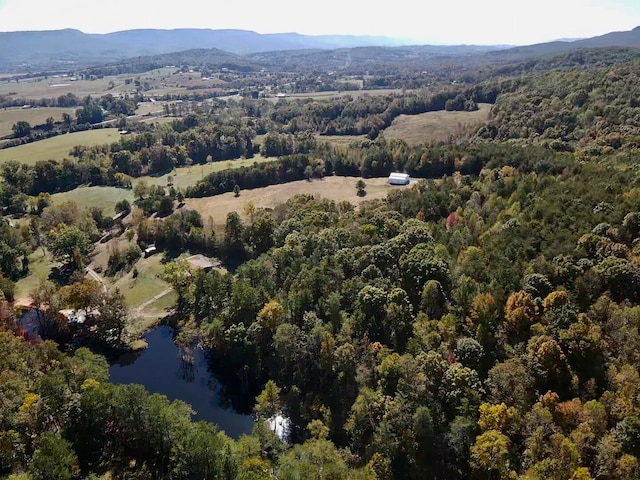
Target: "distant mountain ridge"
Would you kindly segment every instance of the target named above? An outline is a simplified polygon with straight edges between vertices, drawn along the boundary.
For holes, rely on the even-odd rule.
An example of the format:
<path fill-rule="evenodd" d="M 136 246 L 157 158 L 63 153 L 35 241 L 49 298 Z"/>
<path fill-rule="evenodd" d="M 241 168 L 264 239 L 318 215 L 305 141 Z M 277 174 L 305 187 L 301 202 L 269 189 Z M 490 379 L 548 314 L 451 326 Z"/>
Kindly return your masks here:
<path fill-rule="evenodd" d="M 495 59 L 506 61 L 563 53 L 580 49 L 610 47 L 640 48 L 640 26 L 630 31 L 608 33 L 600 36 L 577 40 L 566 39 L 525 46 L 513 47 L 502 45 L 487 46 L 469 45 L 414 45 L 410 40 L 378 36 L 323 35 L 315 36 L 290 33 L 261 34 L 253 31 L 230 29 L 176 29 L 172 30 L 152 29 L 127 30 L 105 34 L 88 34 L 72 29 L 44 31 L 0 32 L 0 71 L 10 72 L 70 70 L 108 64 L 116 64 L 133 58 L 154 57 L 188 51 L 217 49 L 217 63 L 229 61 L 235 64 L 280 62 L 284 61 L 302 65 L 323 57 L 321 53 L 312 58 L 305 58 L 305 51 L 327 52 L 326 57 L 331 51 L 364 47 L 377 48 L 383 60 L 397 55 L 409 61 L 420 62 L 426 57 L 446 55 L 457 56 L 489 53 Z M 342 54 L 338 53 L 338 58 L 323 61 L 328 65 L 340 65 Z M 396 47 L 393 52 L 386 51 L 387 47 Z M 351 57 L 359 55 L 354 51 Z M 366 52 L 372 55 L 373 49 Z"/>
<path fill-rule="evenodd" d="M 551 42 L 515 47 L 495 53 L 500 56 L 531 56 L 555 54 L 581 49 L 592 48 L 621 47 L 640 47 L 640 26 L 629 31 L 611 32 L 606 34 L 594 37 L 575 40 L 559 40 Z"/>
<path fill-rule="evenodd" d="M 105 34 L 88 34 L 72 29 L 63 30 L 11 32 L 0 32 L 0 70 L 59 68 L 116 62 L 127 58 L 161 54 L 193 49 L 215 48 L 231 53 L 242 55 L 250 53 L 285 50 L 349 48 L 359 46 L 396 46 L 409 42 L 388 37 L 335 35 L 312 36 L 293 33 L 261 34 L 246 30 L 176 29 L 172 30 L 150 29 L 128 30 Z"/>

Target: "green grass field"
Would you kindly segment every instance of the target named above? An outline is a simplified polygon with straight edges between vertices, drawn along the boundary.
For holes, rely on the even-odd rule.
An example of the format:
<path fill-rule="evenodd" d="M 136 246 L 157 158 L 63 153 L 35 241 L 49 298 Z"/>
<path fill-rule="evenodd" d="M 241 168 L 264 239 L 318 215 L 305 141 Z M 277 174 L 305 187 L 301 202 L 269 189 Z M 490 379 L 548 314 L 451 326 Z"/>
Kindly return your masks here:
<path fill-rule="evenodd" d="M 41 160 L 61 160 L 69 157 L 69 152 L 74 146 L 81 145 L 85 145 L 90 146 L 116 142 L 121 138 L 117 128 L 104 128 L 66 134 L 26 144 L 0 150 L 0 163 L 12 160 L 32 165 Z"/>
<path fill-rule="evenodd" d="M 437 111 L 414 115 L 401 115 L 392 122 L 391 126 L 383 131 L 384 137 L 388 139 L 400 139 L 411 145 L 423 144 L 432 142 L 447 141 L 451 137 L 461 136 L 467 128 L 473 128 L 487 122 L 492 104 L 479 104 L 479 109 L 473 112 L 451 111 Z"/>
<path fill-rule="evenodd" d="M 51 117 L 56 121 L 61 121 L 63 113 L 74 114 L 75 108 L 59 108 L 32 108 L 26 109 L 16 108 L 0 110 L 0 136 L 11 135 L 13 125 L 19 121 L 26 121 L 32 126 L 45 124 L 47 118 Z"/>
<path fill-rule="evenodd" d="M 20 279 L 16 284 L 16 290 L 15 294 L 16 302 L 20 304 L 30 304 L 30 293 L 37 287 L 41 280 L 47 279 L 51 271 L 52 266 L 52 262 L 49 254 L 43 254 L 43 249 L 39 248 L 29 256 L 29 274 L 25 277 Z"/>
<path fill-rule="evenodd" d="M 125 199 L 132 203 L 134 199 L 132 190 L 122 189 L 124 188 L 98 186 L 100 187 L 80 187 L 70 191 L 52 195 L 52 203 L 59 204 L 68 201 L 73 201 L 81 207 L 85 207 L 96 206 L 101 207 L 106 215 L 115 215 L 114 207 L 117 202 Z"/>
<path fill-rule="evenodd" d="M 276 160 L 276 158 L 265 158 L 258 154 L 249 159 L 239 159 L 214 162 L 207 164 L 176 168 L 172 173 L 167 174 L 160 176 L 147 176 L 141 177 L 133 182 L 144 180 L 148 185 L 158 185 L 167 186 L 169 176 L 173 176 L 173 185 L 177 188 L 184 188 L 188 186 L 193 185 L 210 173 L 221 171 L 230 168 L 236 168 L 250 166 L 256 163 L 262 163 Z"/>
<path fill-rule="evenodd" d="M 80 187 L 70 191 L 52 195 L 52 202 L 57 204 L 69 201 L 73 201 L 83 208 L 94 206 L 101 207 L 106 215 L 115 215 L 115 203 L 125 199 L 132 204 L 134 200 L 133 191 L 121 188 L 100 186 L 90 186 L 88 187 Z M 134 183 L 144 180 L 150 185 L 157 185 L 166 186 L 169 174 L 173 176 L 173 183 L 176 188 L 184 188 L 196 183 L 208 174 L 226 169 L 252 165 L 256 162 L 266 162 L 276 160 L 272 158 L 266 158 L 258 155 L 250 159 L 244 159 L 216 162 L 209 164 L 177 168 L 172 173 L 159 176 L 146 176 L 135 179 Z"/>
<path fill-rule="evenodd" d="M 134 308 L 151 299 L 156 295 L 170 287 L 164 280 L 158 277 L 163 271 L 164 266 L 161 262 L 163 254 L 157 254 L 148 258 L 139 260 L 136 266 L 138 273 L 137 278 L 133 278 L 132 271 L 115 281 L 113 285 L 120 289 L 125 298 L 127 304 L 130 308 Z"/>

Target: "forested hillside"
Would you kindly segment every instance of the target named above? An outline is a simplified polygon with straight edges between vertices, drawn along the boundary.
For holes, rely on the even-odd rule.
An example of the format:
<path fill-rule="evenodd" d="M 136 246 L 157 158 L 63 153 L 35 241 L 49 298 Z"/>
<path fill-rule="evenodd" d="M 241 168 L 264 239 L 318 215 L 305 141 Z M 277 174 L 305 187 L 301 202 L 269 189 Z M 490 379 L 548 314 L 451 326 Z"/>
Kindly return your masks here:
<path fill-rule="evenodd" d="M 640 480 L 640 182 L 638 176 L 640 85 L 637 54 L 632 48 L 588 51 L 468 72 L 465 81 L 428 83 L 411 90 L 320 98 L 234 98 L 167 105 L 167 121 L 151 124 L 118 117 L 128 132 L 109 145 L 76 146 L 64 161 L 9 161 L 0 165 L 0 368 L 0 477 L 9 479 L 393 479 Z M 134 385 L 111 385 L 106 360 L 95 352 L 128 351 L 137 340 L 127 322 L 141 311 L 128 308 L 121 292 L 87 278 L 85 267 L 98 249 L 107 261 L 103 277 L 137 276 L 143 250 L 150 246 L 163 258 L 160 277 L 176 296 L 162 322 L 173 327 L 180 346 L 205 349 L 218 378 L 233 395 L 253 405 L 254 432 L 233 440 L 211 423 L 193 421 L 191 407 Z M 385 130 L 400 116 L 476 111 L 479 103 L 493 103 L 487 122 L 450 128 L 449 140 L 413 144 L 385 138 Z M 320 184 L 335 176 L 352 177 L 359 204 L 301 193 L 270 207 L 243 200 L 244 192 L 278 184 Z M 113 218 L 96 205 L 56 204 L 51 196 L 87 184 L 122 188 L 134 199 L 119 201 Z M 39 338 L 28 333 L 13 302 L 17 286 L 49 254 L 52 274 L 29 293 L 41 328 Z M 369 182 L 401 170 L 411 175 L 411 185 L 386 188 L 384 198 L 368 198 Z M 191 206 L 195 199 L 237 201 L 221 225 Z M 91 329 L 74 328 L 57 314 L 61 308 L 82 308 L 93 313 Z M 225 268 L 199 269 L 184 257 L 189 252 L 218 257 Z M 288 436 L 278 437 L 267 421 L 279 416 L 291 422 Z M 420 77 L 398 68 L 393 81 L 416 83 Z M 107 99 L 84 101 L 89 109 Z M 120 244 L 100 248 L 113 236 Z"/>

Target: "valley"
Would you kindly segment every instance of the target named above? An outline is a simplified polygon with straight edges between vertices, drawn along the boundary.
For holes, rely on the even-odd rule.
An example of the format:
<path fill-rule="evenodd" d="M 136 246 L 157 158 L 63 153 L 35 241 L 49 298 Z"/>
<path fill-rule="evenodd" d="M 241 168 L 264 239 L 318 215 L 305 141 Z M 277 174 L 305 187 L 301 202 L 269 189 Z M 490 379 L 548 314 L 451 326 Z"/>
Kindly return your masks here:
<path fill-rule="evenodd" d="M 623 480 L 639 478 L 640 315 L 640 41 L 637 29 L 589 38 L 515 47 L 388 45 L 378 37 L 356 38 L 335 36 L 263 35 L 237 31 L 136 31 L 137 45 L 124 42 L 133 32 L 87 37 L 73 30 L 40 34 L 62 49 L 66 38 L 85 39 L 87 47 L 63 68 L 48 47 L 25 61 L 25 32 L 9 36 L 16 50 L 0 59 L 0 167 L 0 478 L 4 480 L 79 479 L 395 479 Z"/>

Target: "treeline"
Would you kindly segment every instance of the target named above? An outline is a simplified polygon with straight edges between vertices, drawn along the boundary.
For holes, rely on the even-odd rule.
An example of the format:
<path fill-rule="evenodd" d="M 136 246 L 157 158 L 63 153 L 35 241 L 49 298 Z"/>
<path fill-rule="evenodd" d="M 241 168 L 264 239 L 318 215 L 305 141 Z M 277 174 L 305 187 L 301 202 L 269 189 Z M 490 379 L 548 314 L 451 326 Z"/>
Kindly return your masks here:
<path fill-rule="evenodd" d="M 57 120 L 52 117 L 48 118 L 44 124 L 31 126 L 27 121 L 20 121 L 13 125 L 13 137 L 2 144 L 0 148 L 4 149 L 53 137 L 58 135 L 103 127 L 102 123 L 109 115 L 113 119 L 117 119 L 114 125 L 121 128 L 127 125 L 126 116 L 132 115 L 137 107 L 138 97 L 115 98 L 110 93 L 97 100 L 88 96 L 79 101 L 72 93 L 59 99 L 79 107 L 75 111 L 74 117 L 68 113 L 63 113 L 62 118 Z"/>
<path fill-rule="evenodd" d="M 350 468 L 339 450 L 320 433 L 316 439 L 292 448 L 280 441 L 263 420 L 258 421 L 253 433 L 234 441 L 210 423 L 191 421 L 192 408 L 180 401 L 171 402 L 162 395 L 150 394 L 138 385 L 112 385 L 108 383 L 108 364 L 104 359 L 81 347 L 73 356 L 62 353 L 53 342 L 36 343 L 28 342 L 3 327 L 0 331 L 0 364 L 3 380 L 0 385 L 3 401 L 0 405 L 0 477 L 14 479 L 45 479 L 68 480 L 79 478 L 234 479 L 243 480 L 268 478 L 275 468 L 278 478 L 289 479 L 306 477 L 320 465 L 322 469 L 337 478 L 360 480 L 372 480 L 376 478 L 372 470 Z M 1 301 L 0 320 L 4 325 L 12 320 L 6 317 L 6 302 Z"/>
<path fill-rule="evenodd" d="M 353 97 L 348 95 L 339 97 L 329 101 L 285 101 L 278 104 L 268 117 L 275 123 L 290 132 L 310 130 L 323 135 L 367 135 L 371 138 L 376 138 L 380 131 L 389 126 L 396 117 L 402 114 L 413 115 L 436 110 L 476 110 L 478 101 L 486 100 L 470 91 L 462 91 L 458 89 L 444 89 L 436 93 L 409 93 L 390 95 L 377 95 Z"/>
<path fill-rule="evenodd" d="M 210 196 L 233 191 L 236 185 L 242 189 L 257 188 L 311 178 L 324 175 L 324 166 L 322 161 L 316 161 L 305 154 L 284 156 L 272 162 L 257 163 L 250 167 L 243 167 L 235 169 L 228 169 L 209 174 L 195 185 L 185 188 L 185 197 L 199 197 Z"/>
<path fill-rule="evenodd" d="M 325 145 L 320 145 L 310 154 L 288 155 L 272 162 L 257 163 L 252 166 L 224 170 L 210 174 L 193 186 L 187 187 L 184 192 L 185 197 L 205 197 L 233 191 L 236 185 L 241 189 L 251 189 L 305 179 L 309 180 L 329 175 L 373 177 L 384 177 L 395 171 L 404 171 L 416 178 L 439 178 L 457 173 L 464 175 L 478 175 L 484 166 L 493 167 L 507 165 L 519 167 L 526 171 L 557 171 L 563 165 L 556 160 L 561 157 L 546 147 L 526 146 L 516 149 L 506 145 L 483 143 L 467 145 L 444 145 L 429 147 L 411 147 L 401 141 L 378 140 L 374 142 L 368 141 L 355 144 L 344 153 Z"/>

